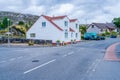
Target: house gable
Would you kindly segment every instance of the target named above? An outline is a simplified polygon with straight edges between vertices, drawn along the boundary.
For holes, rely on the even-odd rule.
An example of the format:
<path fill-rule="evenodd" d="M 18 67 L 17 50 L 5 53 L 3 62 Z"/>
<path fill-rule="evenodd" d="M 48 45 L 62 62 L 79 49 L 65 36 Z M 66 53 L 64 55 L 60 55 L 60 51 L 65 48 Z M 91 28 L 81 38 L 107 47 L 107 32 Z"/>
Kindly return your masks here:
<path fill-rule="evenodd" d="M 53 22 L 51 17 L 43 15 L 42 16 L 47 20 L 58 29 L 62 31 L 63 31 L 63 29 L 55 23 Z"/>
<path fill-rule="evenodd" d="M 99 28 L 95 25 L 94 24 L 90 24 L 87 30 L 87 32 L 90 32 L 99 33 L 100 29 L 101 28 Z"/>
<path fill-rule="evenodd" d="M 79 32 L 79 24 L 78 21 L 79 23 L 78 19 L 70 19 L 70 26 L 74 31 Z"/>
<path fill-rule="evenodd" d="M 50 40 L 56 41 L 56 39 L 62 39 L 63 38 L 62 33 L 64 31 L 62 31 L 57 28 L 48 20 L 42 16 L 37 20 L 39 21 L 35 21 L 37 22 L 31 27 L 27 33 L 27 38 L 30 39 L 37 39 Z M 46 27 L 42 27 L 42 22 L 46 22 Z M 31 37 L 30 34 L 34 34 L 33 33 L 37 36 L 35 37 Z"/>

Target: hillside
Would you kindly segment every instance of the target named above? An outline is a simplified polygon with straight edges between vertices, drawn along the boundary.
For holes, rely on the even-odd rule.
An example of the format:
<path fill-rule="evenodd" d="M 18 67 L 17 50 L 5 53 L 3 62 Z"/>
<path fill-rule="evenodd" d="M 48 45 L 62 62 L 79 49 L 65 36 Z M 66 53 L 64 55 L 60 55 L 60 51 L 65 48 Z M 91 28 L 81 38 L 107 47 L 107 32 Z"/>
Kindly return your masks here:
<path fill-rule="evenodd" d="M 26 23 L 32 24 L 37 20 L 39 16 L 35 15 L 28 14 L 24 14 L 12 12 L 2 11 L 0 11 L 0 21 L 3 20 L 4 17 L 8 17 L 14 24 L 16 24 L 20 21 L 22 21 Z"/>
<path fill-rule="evenodd" d="M 11 23 L 12 22 L 11 26 L 13 27 L 11 28 L 10 28 L 13 34 L 13 36 L 25 36 L 26 31 L 28 30 L 39 17 L 40 16 L 28 14 L 24 14 L 12 12 L 0 11 L 0 35 L 5 35 L 8 31 L 8 25 L 7 27 L 8 21 L 6 22 L 5 18 L 6 19 L 10 19 Z M 22 24 L 19 23 L 22 22 Z M 4 20 L 4 25 L 3 23 Z"/>

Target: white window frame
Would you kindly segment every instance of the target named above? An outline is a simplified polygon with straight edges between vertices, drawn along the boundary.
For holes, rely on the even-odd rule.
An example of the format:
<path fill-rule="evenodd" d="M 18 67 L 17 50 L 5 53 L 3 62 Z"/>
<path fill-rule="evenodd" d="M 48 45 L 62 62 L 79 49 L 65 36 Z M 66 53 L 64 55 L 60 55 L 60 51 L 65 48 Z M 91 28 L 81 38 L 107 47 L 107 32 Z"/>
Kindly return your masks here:
<path fill-rule="evenodd" d="M 46 22 L 42 22 L 42 27 L 46 27 Z"/>
<path fill-rule="evenodd" d="M 35 38 L 36 36 L 36 34 L 34 33 L 30 33 L 30 37 L 32 38 Z"/>

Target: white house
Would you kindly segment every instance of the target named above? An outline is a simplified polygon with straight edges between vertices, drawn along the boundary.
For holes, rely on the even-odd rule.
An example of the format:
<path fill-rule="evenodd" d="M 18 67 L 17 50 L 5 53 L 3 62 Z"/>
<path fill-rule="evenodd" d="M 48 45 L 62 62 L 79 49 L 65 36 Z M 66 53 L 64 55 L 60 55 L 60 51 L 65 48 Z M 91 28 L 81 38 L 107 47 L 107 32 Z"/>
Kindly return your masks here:
<path fill-rule="evenodd" d="M 104 32 L 106 31 L 110 32 L 113 31 L 117 32 L 117 29 L 114 24 L 110 23 L 94 23 L 90 24 L 87 30 L 87 32 L 94 32 L 98 34 L 106 33 Z"/>
<path fill-rule="evenodd" d="M 79 23 L 78 25 L 79 21 L 76 19 L 70 19 L 70 25 L 71 29 L 70 27 L 71 32 L 70 36 L 71 34 L 71 40 L 76 40 L 77 41 L 81 40 L 81 33 L 79 31 Z M 73 29 L 73 30 L 72 31 L 72 29 Z"/>
<path fill-rule="evenodd" d="M 61 16 L 53 17 L 42 15 L 41 15 L 38 20 L 34 23 L 32 27 L 28 30 L 26 35 L 27 39 L 37 39 L 48 40 L 52 40 L 53 44 L 56 44 L 56 40 L 57 41 L 59 40 L 62 44 L 62 42 L 66 43 L 70 43 L 72 39 L 73 40 L 76 40 L 77 42 L 80 41 L 80 35 L 79 28 L 76 28 L 76 26 L 79 26 L 77 22 L 78 22 L 77 20 L 71 23 L 69 18 L 66 16 Z M 73 32 L 73 36 L 70 34 L 72 34 L 72 32 Z M 74 36 L 76 36 L 77 37 L 72 37 Z"/>

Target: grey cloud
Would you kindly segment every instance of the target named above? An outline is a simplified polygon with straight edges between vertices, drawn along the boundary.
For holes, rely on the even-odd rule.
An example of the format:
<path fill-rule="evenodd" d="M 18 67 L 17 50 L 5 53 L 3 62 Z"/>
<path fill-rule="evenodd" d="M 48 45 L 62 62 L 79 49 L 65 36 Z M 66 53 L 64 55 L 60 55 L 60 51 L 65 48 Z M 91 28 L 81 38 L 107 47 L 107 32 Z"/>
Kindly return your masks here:
<path fill-rule="evenodd" d="M 84 21 L 85 19 L 89 19 L 91 22 L 93 18 L 94 21 L 95 19 L 100 19 L 96 17 L 102 16 L 104 17 L 104 16 L 110 16 L 111 17 L 111 15 L 113 15 L 114 14 L 115 15 L 116 14 L 117 16 L 120 16 L 120 12 L 118 12 L 117 14 L 115 12 L 117 12 L 117 10 L 111 10 L 111 9 L 116 9 L 118 7 L 114 5 L 120 5 L 119 3 L 120 3 L 120 0 L 18 0 L 17 2 L 16 0 L 8 0 L 7 4 L 5 0 L 0 0 L 0 10 L 7 10 L 7 11 L 10 11 L 9 9 L 11 8 L 11 11 L 15 11 L 15 12 L 23 12 L 24 13 L 24 11 L 27 11 L 25 13 L 33 14 L 33 13 L 37 14 L 38 13 L 41 12 L 41 11 L 35 11 L 36 9 L 35 8 L 39 7 L 38 8 L 40 8 L 43 7 L 42 11 L 43 11 L 49 15 L 49 14 L 53 14 L 56 13 L 55 11 L 59 11 L 60 8 L 60 6 L 64 4 L 65 5 L 65 4 L 72 4 L 73 5 L 73 10 L 70 12 L 68 11 L 68 15 L 72 17 L 77 17 L 80 18 L 80 20 L 83 19 Z M 60 14 L 64 14 L 64 13 L 60 13 Z M 111 8 L 111 6 L 114 8 Z M 38 10 L 41 10 L 41 9 L 38 9 Z M 33 11 L 30 11 L 30 10 L 33 10 Z M 96 21 L 99 21 L 99 20 L 96 20 Z M 34 8 L 31 8 L 34 7 Z M 32 9 L 35 9 L 35 10 Z M 57 14 L 54 14 L 57 15 Z M 108 8 L 106 9 L 106 8 Z M 113 17 L 115 17 L 113 16 Z M 110 8 L 109 8 L 110 7 Z M 34 11 L 34 12 L 33 12 Z M 31 12 L 32 12 L 32 13 Z M 67 13 L 67 12 L 66 12 Z M 39 15 L 39 14 L 38 14 Z"/>

